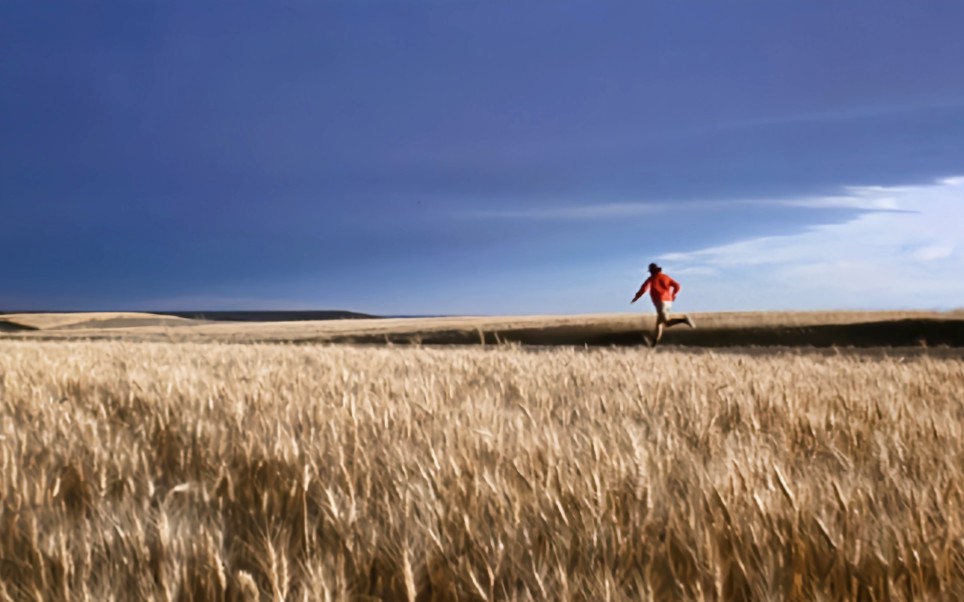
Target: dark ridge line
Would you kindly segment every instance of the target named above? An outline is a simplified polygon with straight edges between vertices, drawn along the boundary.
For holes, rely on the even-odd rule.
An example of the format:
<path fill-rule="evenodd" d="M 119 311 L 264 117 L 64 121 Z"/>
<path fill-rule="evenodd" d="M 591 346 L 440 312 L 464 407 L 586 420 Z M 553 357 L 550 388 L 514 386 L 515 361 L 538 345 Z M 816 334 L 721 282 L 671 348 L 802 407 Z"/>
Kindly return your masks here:
<path fill-rule="evenodd" d="M 964 320 L 943 320 L 922 318 L 878 321 L 861 323 L 776 327 L 718 327 L 690 330 L 670 330 L 664 335 L 663 344 L 668 346 L 712 348 L 735 347 L 855 347 L 859 348 L 882 347 L 914 347 L 931 346 L 964 347 Z M 359 344 L 416 344 L 438 346 L 512 343 L 533 346 L 572 346 L 615 347 L 642 346 L 648 330 L 625 330 L 602 332 L 591 326 L 567 325 L 558 327 L 535 328 L 496 329 L 480 332 L 453 329 L 416 333 L 387 333 L 360 335 L 347 334 L 323 338 L 311 338 L 311 342 L 325 342 Z M 309 342 L 303 340 L 289 342 Z"/>
<path fill-rule="evenodd" d="M 677 348 L 821 348 L 964 348 L 964 319 L 911 318 L 857 323 L 795 326 L 725 327 L 698 328 L 694 330 L 675 328 L 667 331 L 661 346 Z M 648 329 L 604 329 L 591 325 L 572 324 L 543 328 L 497 328 L 483 331 L 453 328 L 423 332 L 354 334 L 347 333 L 330 336 L 253 336 L 245 341 L 220 340 L 216 337 L 158 335 L 147 338 L 160 341 L 261 343 L 303 345 L 313 344 L 467 346 L 514 344 L 532 347 L 639 347 L 644 345 L 643 336 L 649 334 Z M 131 340 L 121 332 L 91 334 L 75 337 L 34 335 L 24 332 L 38 329 L 0 320 L 0 325 L 6 324 L 5 338 L 28 340 Z"/>

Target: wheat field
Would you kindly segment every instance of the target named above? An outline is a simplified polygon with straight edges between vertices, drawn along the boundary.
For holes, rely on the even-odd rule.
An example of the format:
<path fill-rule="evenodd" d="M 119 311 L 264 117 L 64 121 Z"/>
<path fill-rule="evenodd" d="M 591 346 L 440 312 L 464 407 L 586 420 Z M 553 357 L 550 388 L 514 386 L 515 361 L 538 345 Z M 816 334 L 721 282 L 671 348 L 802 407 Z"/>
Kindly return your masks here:
<path fill-rule="evenodd" d="M 205 343 L 0 341 L 0 598 L 10 600 L 939 600 L 964 599 L 964 361 L 958 353 L 923 350 L 869 353 L 778 351 L 755 353 L 633 349 L 419 348 Z"/>

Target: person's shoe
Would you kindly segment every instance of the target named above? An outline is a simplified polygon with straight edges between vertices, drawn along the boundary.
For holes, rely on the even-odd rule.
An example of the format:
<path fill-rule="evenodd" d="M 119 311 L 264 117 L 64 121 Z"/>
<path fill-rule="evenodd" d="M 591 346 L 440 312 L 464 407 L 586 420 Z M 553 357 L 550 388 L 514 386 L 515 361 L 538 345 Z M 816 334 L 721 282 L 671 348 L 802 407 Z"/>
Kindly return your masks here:
<path fill-rule="evenodd" d="M 684 317 L 684 322 L 691 328 L 695 328 L 695 321 L 688 315 Z"/>
<path fill-rule="evenodd" d="M 647 336 L 643 335 L 643 340 L 646 346 L 651 348 L 655 347 L 655 344 L 652 339 L 651 339 Z"/>

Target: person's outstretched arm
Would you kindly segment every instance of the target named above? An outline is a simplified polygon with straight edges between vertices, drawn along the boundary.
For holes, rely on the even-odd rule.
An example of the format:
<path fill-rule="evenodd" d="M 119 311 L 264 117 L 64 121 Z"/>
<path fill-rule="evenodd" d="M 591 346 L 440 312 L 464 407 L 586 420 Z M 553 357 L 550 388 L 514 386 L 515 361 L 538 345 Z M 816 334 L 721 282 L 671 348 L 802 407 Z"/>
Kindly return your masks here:
<path fill-rule="evenodd" d="M 669 284 L 671 289 L 673 293 L 671 298 L 675 301 L 678 294 L 681 289 L 681 287 L 678 282 L 671 278 L 669 278 Z"/>
<path fill-rule="evenodd" d="M 636 302 L 642 295 L 646 293 L 649 288 L 651 283 L 652 277 L 648 277 L 642 285 L 632 300 L 631 304 Z"/>

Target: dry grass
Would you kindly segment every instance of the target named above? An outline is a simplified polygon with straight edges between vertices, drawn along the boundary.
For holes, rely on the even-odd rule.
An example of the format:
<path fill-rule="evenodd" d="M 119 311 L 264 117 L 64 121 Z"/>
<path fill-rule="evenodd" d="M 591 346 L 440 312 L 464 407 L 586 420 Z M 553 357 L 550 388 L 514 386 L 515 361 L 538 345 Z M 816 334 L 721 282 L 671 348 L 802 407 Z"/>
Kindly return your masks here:
<path fill-rule="evenodd" d="M 329 600 L 698 599 L 721 600 L 964 599 L 964 404 L 964 360 L 920 352 L 910 357 L 778 353 L 756 356 L 675 351 L 562 349 L 536 352 L 513 346 L 481 349 L 367 348 L 267 345 L 7 341 L 0 344 L 0 599 Z"/>

